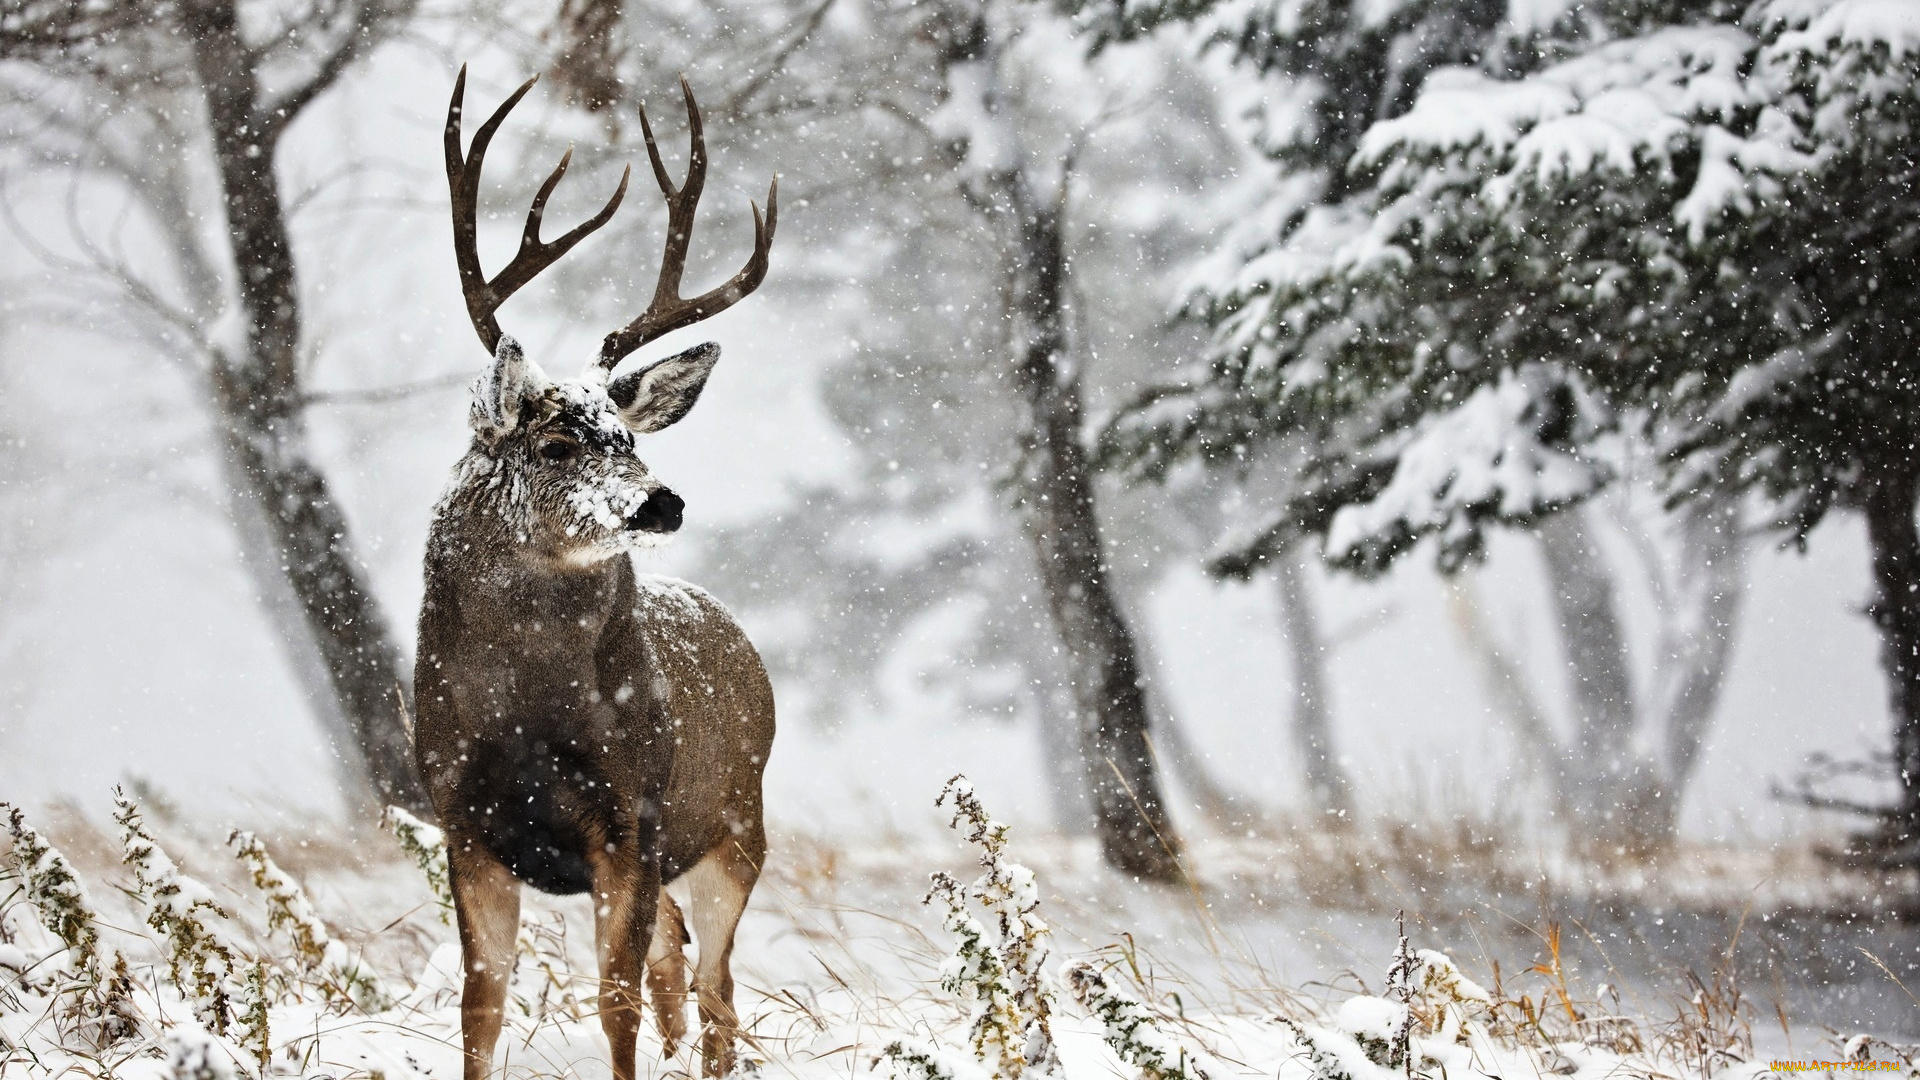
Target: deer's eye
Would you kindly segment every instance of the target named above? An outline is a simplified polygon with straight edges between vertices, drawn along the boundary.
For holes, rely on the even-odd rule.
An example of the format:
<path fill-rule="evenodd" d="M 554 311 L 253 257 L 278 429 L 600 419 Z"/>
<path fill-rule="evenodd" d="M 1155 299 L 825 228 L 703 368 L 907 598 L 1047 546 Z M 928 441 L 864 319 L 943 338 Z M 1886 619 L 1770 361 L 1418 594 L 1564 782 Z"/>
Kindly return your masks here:
<path fill-rule="evenodd" d="M 549 440 L 540 444 L 538 451 L 541 457 L 550 462 L 563 462 L 572 458 L 575 454 L 577 448 L 573 443 L 563 440 Z"/>

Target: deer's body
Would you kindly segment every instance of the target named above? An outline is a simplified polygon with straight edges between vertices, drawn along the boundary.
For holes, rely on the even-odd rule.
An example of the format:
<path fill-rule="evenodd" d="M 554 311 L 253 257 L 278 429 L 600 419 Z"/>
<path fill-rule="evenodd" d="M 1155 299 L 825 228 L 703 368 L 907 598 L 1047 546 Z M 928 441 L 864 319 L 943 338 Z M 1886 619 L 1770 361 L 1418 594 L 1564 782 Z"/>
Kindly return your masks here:
<path fill-rule="evenodd" d="M 449 111 L 446 147 L 456 250 L 472 323 L 495 358 L 475 387 L 470 423 L 475 437 L 437 508 L 429 537 L 416 671 L 416 758 L 446 837 L 466 975 L 461 1006 L 466 1080 L 488 1076 L 515 957 L 521 883 L 555 894 L 592 894 L 601 979 L 599 1006 L 616 1080 L 633 1080 L 642 980 L 651 990 L 665 1049 L 670 1055 L 685 1031 L 687 926 L 663 886 L 684 877 L 690 885 L 703 1071 L 713 1077 L 731 1071 L 737 1026 L 729 967 L 733 936 L 766 854 L 760 784 L 775 730 L 772 691 L 757 652 L 722 605 L 688 583 L 635 574 L 630 555 L 679 529 L 684 501 L 653 477 L 638 455 L 637 438 L 677 422 L 693 407 L 720 352 L 705 344 L 612 379 L 618 361 L 648 341 L 721 310 L 759 285 L 776 221 L 772 195 L 747 268 L 717 290 L 683 301 L 677 287 L 706 164 L 697 111 L 687 90 L 693 145 L 685 185 L 672 187 L 647 129 L 648 150 L 671 211 L 667 249 L 656 295 L 643 316 L 607 337 L 600 356 L 581 378 L 555 381 L 530 362 L 493 319 L 498 304 L 613 214 L 627 183 L 594 219 L 549 244 L 537 236 L 545 201 L 567 166 L 565 159 L 536 196 L 520 250 L 492 280 L 481 272 L 475 245 L 479 167 L 492 134 L 531 81 L 480 126 L 469 154 L 459 146 L 464 69 Z"/>
<path fill-rule="evenodd" d="M 626 556 L 583 567 L 505 558 L 461 535 L 465 514 L 443 511 L 430 538 L 416 677 L 416 753 L 448 838 L 468 972 L 463 1011 L 471 1044 L 497 1035 L 518 925 L 518 881 L 557 895 L 596 890 L 605 1018 L 624 1012 L 624 1023 L 610 1024 L 615 1056 L 634 1054 L 643 954 L 662 1039 L 670 1049 L 684 1033 L 685 974 L 678 953 L 685 932 L 676 909 L 658 913 L 651 902 L 665 884 L 690 876 L 699 965 L 693 976 L 705 1028 L 702 1050 L 722 1072 L 733 1021 L 729 964 L 732 934 L 765 856 L 760 782 L 775 731 L 772 692 L 757 652 L 723 607 L 694 585 L 636 573 Z M 640 929 L 658 922 L 655 942 L 641 942 Z M 442 506 L 459 505 L 457 488 Z"/>

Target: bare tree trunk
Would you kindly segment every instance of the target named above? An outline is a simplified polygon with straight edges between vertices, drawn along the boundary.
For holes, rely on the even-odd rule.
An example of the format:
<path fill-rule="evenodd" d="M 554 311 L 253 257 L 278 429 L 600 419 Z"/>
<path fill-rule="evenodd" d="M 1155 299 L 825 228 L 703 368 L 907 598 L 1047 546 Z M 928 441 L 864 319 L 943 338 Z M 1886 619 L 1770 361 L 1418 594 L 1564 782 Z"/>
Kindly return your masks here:
<path fill-rule="evenodd" d="M 1665 796 L 1656 765 L 1635 747 L 1635 712 L 1627 652 L 1610 577 L 1602 554 L 1587 532 L 1584 507 L 1550 516 L 1538 529 L 1572 684 L 1576 732 L 1566 776 L 1574 787 L 1563 796 L 1585 832 L 1607 844 L 1642 849 L 1662 843 L 1655 806 Z"/>
<path fill-rule="evenodd" d="M 1893 763 L 1901 791 L 1894 809 L 1888 814 L 1878 844 L 1887 857 L 1910 861 L 1920 840 L 1920 530 L 1916 530 L 1915 509 L 1920 492 L 1920 470 L 1907 463 L 1887 468 L 1870 481 L 1861 504 L 1867 523 L 1875 594 L 1868 611 L 1880 633 L 1882 666 L 1888 681 L 1893 722 Z"/>
<path fill-rule="evenodd" d="M 362 811 L 379 806 L 363 756 L 355 742 L 354 728 L 344 713 L 320 644 L 315 638 L 305 608 L 282 569 L 281 544 L 250 479 L 243 473 L 239 457 L 222 446 L 221 453 L 230 513 L 242 566 L 252 584 L 257 604 L 278 639 L 279 649 L 315 720 L 333 763 L 336 786 L 347 806 Z"/>
<path fill-rule="evenodd" d="M 231 475 L 258 509 L 276 548 L 279 567 L 304 613 L 309 641 L 288 643 L 317 649 L 348 731 L 328 733 L 337 751 L 347 757 L 347 773 L 367 778 L 345 795 L 370 810 L 365 794 L 419 811 L 426 807 L 402 721 L 408 692 L 400 655 L 352 549 L 349 528 L 308 448 L 298 364 L 301 327 L 297 278 L 275 171 L 279 135 L 298 110 L 266 106 L 253 70 L 257 60 L 242 41 L 232 0 L 202 0 L 187 21 L 194 67 L 206 103 L 246 332 L 237 353 L 215 355 L 211 375 Z"/>
<path fill-rule="evenodd" d="M 1108 864 L 1146 880 L 1173 881 L 1182 877 L 1177 842 L 1165 806 L 1149 739 L 1150 715 L 1134 639 L 1114 593 L 1104 555 L 1082 425 L 1081 382 L 1070 360 L 1066 314 L 1067 260 L 1061 222 L 1065 190 L 1064 169 L 1057 200 L 1041 198 L 1017 123 L 1001 98 L 1001 48 L 985 5 L 938 7 L 936 31 L 945 39 L 941 71 L 949 94 L 968 96 L 979 110 L 978 123 L 955 133 L 955 179 L 995 239 L 1009 318 L 1014 387 L 1025 410 L 1017 483 L 1025 532 L 1033 546 L 1054 627 L 1064 648 L 1098 835 Z"/>
<path fill-rule="evenodd" d="M 383 40 L 416 0 L 346 0 L 282 10 L 285 21 L 255 47 L 245 40 L 234 0 L 120 0 L 107 4 L 17 5 L 0 29 L 0 57 L 32 63 L 108 98 L 103 110 L 147 109 L 164 135 L 184 135 L 203 107 L 211 139 L 243 334 L 235 341 L 208 342 L 202 329 L 221 305 L 208 300 L 221 292 L 217 260 L 206 258 L 196 238 L 179 138 L 161 138 L 122 153 L 99 140 L 99 127 L 82 118 L 70 134 L 102 155 L 92 166 L 122 177 L 135 197 L 145 199 L 176 250 L 192 308 L 181 311 L 113 267 L 134 306 L 191 335 L 207 355 L 206 384 L 219 428 L 229 488 L 258 511 L 258 529 L 241 516 L 240 537 L 256 577 L 271 567 L 297 601 L 304 633 L 276 619 L 299 674 L 322 667 L 335 708 L 316 709 L 343 761 L 342 774 L 357 778 L 343 794 L 360 809 L 385 800 L 426 811 L 401 720 L 407 687 L 398 653 L 352 549 L 349 528 L 308 448 L 298 356 L 301 327 L 298 285 L 275 168 L 282 132 L 366 50 Z M 269 98 L 257 74 L 269 65 L 282 74 L 306 73 Z M 278 590 L 262 589 L 271 614 Z M 175 94 L 201 99 L 183 106 Z"/>
<path fill-rule="evenodd" d="M 280 643 L 282 652 L 333 758 L 337 789 L 351 807 L 378 806 L 363 753 L 333 685 L 333 679 L 302 602 L 282 568 L 286 563 L 276 531 L 239 454 L 229 451 L 223 437 L 220 451 L 222 472 L 241 563 L 253 585 L 255 597 Z M 185 310 L 196 322 L 210 322 L 227 304 L 225 281 L 202 240 L 194 208 L 193 185 L 184 159 L 165 155 L 135 162 L 110 154 L 112 166 L 146 202 L 169 250 L 183 289 Z M 156 127 L 179 145 L 195 136 L 178 119 L 185 101 L 149 103 Z M 206 401 L 220 402 L 219 381 L 208 377 L 201 386 Z M 226 436 L 232 425 L 216 403 L 221 433 Z M 217 351 L 202 349 L 205 364 L 220 363 Z M 161 327 L 158 335 L 168 340 L 184 336 Z"/>
<path fill-rule="evenodd" d="M 625 30 L 622 0 L 564 0 L 546 36 L 561 49 L 549 72 L 572 100 L 591 112 L 608 113 L 624 98 L 619 69 L 625 50 Z"/>
<path fill-rule="evenodd" d="M 1148 737 L 1149 713 L 1133 639 L 1110 586 L 1095 513 L 1092 479 L 1081 440 L 1082 412 L 1078 375 L 1068 368 L 1064 309 L 1066 263 L 1058 208 L 1041 204 L 1024 176 L 1016 172 L 996 176 L 997 201 L 1013 233 L 1005 247 L 1015 329 L 1015 383 L 1026 407 L 1026 454 L 1021 480 L 1027 532 L 1034 545 L 1053 620 L 1067 651 L 1098 830 L 1106 858 L 1115 867 L 1149 880 L 1172 881 L 1180 876 L 1175 837 L 1167 817 Z"/>
<path fill-rule="evenodd" d="M 1306 576 L 1306 569 L 1299 544 L 1274 560 L 1277 598 L 1294 682 L 1290 726 L 1293 742 L 1301 758 L 1309 797 L 1317 812 L 1345 817 L 1353 810 L 1352 784 L 1334 754 L 1325 672 L 1325 656 Z"/>
<path fill-rule="evenodd" d="M 1143 630 L 1133 637 L 1134 652 L 1150 714 L 1151 746 L 1155 759 L 1178 789 L 1169 798 L 1189 806 L 1213 825 L 1232 831 L 1242 831 L 1265 815 L 1258 801 L 1243 796 L 1218 779 L 1206 755 L 1195 745 L 1189 729 L 1174 708 L 1152 633 Z M 1123 613 L 1141 611 L 1154 582 L 1157 569 L 1151 560 L 1122 559 L 1119 565 L 1109 565 L 1109 587 L 1120 601 Z M 1130 620 L 1130 625 L 1139 626 L 1138 620 Z"/>

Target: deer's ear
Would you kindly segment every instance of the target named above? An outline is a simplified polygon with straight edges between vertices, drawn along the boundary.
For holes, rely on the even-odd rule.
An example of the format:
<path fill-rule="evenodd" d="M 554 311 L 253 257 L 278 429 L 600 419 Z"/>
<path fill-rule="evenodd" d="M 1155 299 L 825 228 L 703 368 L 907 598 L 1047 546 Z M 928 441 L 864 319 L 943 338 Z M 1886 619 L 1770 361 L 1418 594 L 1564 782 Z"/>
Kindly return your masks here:
<path fill-rule="evenodd" d="M 538 366 L 527 361 L 521 348 L 513 338 L 503 334 L 499 340 L 492 365 L 474 384 L 469 423 L 476 434 L 489 445 L 495 444 L 517 429 L 526 397 L 541 391 L 545 378 Z"/>
<path fill-rule="evenodd" d="M 618 409 L 622 422 L 637 434 L 645 434 L 661 430 L 682 419 L 694 406 L 720 356 L 720 347 L 710 341 L 615 379 L 608 387 L 608 394 Z"/>

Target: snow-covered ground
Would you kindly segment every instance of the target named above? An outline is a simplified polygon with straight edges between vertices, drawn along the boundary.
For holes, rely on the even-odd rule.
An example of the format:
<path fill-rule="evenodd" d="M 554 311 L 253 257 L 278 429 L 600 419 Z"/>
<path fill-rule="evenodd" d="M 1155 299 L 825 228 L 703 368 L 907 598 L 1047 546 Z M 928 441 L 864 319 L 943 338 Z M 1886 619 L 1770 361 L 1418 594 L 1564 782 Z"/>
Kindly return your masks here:
<path fill-rule="evenodd" d="M 852 851 L 800 836 L 781 837 L 738 939 L 734 964 L 753 1069 L 810 1080 L 887 1073 L 914 1080 L 987 1076 L 1050 1070 L 1031 1038 L 968 1048 L 984 1017 L 1029 1036 L 1035 1010 L 1049 1009 L 1063 1075 L 1195 1080 L 1253 1077 L 1385 1080 L 1404 1000 L 1415 1072 L 1433 1077 L 1757 1076 L 1773 1057 L 1836 1059 L 1859 1031 L 1910 1036 L 1920 1009 L 1878 965 L 1911 963 L 1913 941 L 1882 918 L 1818 929 L 1794 923 L 1797 904 L 1842 901 L 1849 884 L 1830 875 L 1823 894 L 1745 887 L 1754 874 L 1791 880 L 1795 866 L 1756 867 L 1732 857 L 1693 873 L 1694 897 L 1622 874 L 1614 895 L 1640 899 L 1546 920 L 1553 866 L 1427 844 L 1452 873 L 1426 878 L 1359 837 L 1332 845 L 1268 836 L 1196 843 L 1189 890 L 1147 890 L 1112 875 L 1085 844 L 1014 838 L 972 887 L 978 850 L 956 835 Z M 117 836 L 68 817 L 42 834 L 17 833 L 0 894 L 0 1075 L 258 1076 L 249 1047 L 266 1047 L 272 1076 L 454 1077 L 459 1071 L 458 950 L 429 881 L 389 836 L 324 833 L 264 840 L 269 866 L 254 848 L 157 811 L 130 834 L 124 804 Z M 606 1076 L 592 972 L 591 920 L 583 902 L 529 895 L 509 1023 L 496 1061 L 509 1076 Z M 1800 1021 L 1811 1000 L 1791 994 L 1818 958 L 1854 948 L 1873 954 L 1852 1004 L 1828 996 L 1826 1014 Z M 230 995 L 226 1037 L 205 1035 L 218 1011 L 168 977 L 164 956 L 197 937 L 224 944 L 226 960 L 188 962 Z M 664 1062 L 649 1031 L 640 1052 L 647 1076 L 698 1072 L 688 1049 Z M 1400 893 L 1414 944 L 1456 950 L 1398 952 L 1393 918 L 1376 911 Z M 990 951 L 954 960 L 955 928 L 971 918 Z M 930 870 L 953 875 L 957 908 L 924 903 Z M 1690 948 L 1732 896 L 1733 936 Z M 1037 964 L 1006 945 L 1021 929 L 1050 958 Z M 98 939 L 71 953 L 46 924 L 72 937 L 84 924 Z M 91 984 L 111 985 L 114 956 L 129 964 L 118 1000 Z M 1476 919 L 1457 883 L 1484 874 Z M 1852 1047 L 1873 1060 L 1894 1060 L 1900 1050 L 1877 1042 Z M 1357 868 L 1344 882 L 1333 872 L 1332 851 Z M 1663 970 L 1640 966 L 1636 950 L 1662 956 Z M 1017 992 L 1022 971 L 1039 974 L 1025 999 Z M 1674 941 L 1633 940 L 1668 925 Z"/>

